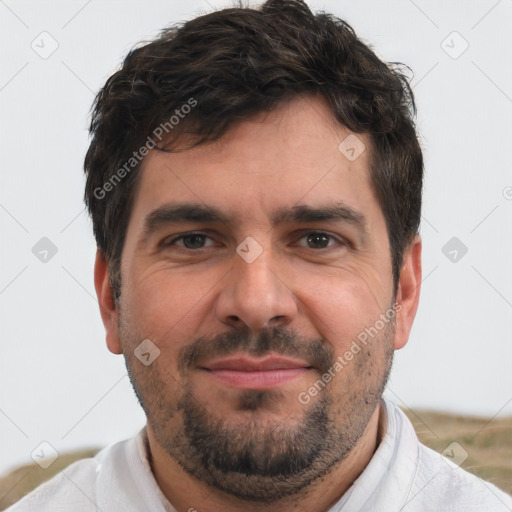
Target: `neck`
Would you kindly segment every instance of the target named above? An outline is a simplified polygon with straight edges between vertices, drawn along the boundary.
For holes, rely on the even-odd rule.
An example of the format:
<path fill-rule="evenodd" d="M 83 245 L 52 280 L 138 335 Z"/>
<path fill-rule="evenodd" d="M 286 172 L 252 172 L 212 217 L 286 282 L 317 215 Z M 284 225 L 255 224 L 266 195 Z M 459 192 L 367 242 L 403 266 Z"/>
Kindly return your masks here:
<path fill-rule="evenodd" d="M 228 512 L 237 512 L 241 510 L 248 512 L 288 512 L 300 510 L 308 510 L 312 512 L 325 512 L 338 501 L 367 466 L 380 443 L 385 431 L 385 407 L 381 401 L 371 417 L 361 437 L 349 454 L 326 474 L 302 490 L 300 494 L 289 496 L 273 503 L 260 503 L 244 501 L 209 486 L 185 472 L 171 456 L 164 452 L 157 442 L 149 425 L 147 426 L 148 452 L 151 468 L 159 487 L 172 505 L 179 512 L 214 512 L 221 510 Z"/>

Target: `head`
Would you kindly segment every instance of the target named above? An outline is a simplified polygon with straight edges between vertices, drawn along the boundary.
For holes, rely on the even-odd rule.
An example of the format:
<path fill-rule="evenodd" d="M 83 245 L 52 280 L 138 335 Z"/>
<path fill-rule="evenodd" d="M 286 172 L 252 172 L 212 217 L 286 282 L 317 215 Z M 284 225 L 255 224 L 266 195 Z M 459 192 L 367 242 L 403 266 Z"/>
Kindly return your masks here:
<path fill-rule="evenodd" d="M 419 231 L 423 161 L 415 130 L 413 94 L 400 68 L 383 63 L 346 23 L 325 13 L 314 14 L 299 0 L 270 0 L 257 10 L 242 7 L 217 11 L 163 31 L 159 38 L 132 51 L 97 96 L 91 124 L 92 141 L 84 163 L 87 176 L 85 199 L 92 218 L 98 249 L 95 280 L 110 351 L 124 354 L 135 391 L 148 418 L 148 428 L 160 446 L 190 474 L 221 490 L 249 500 L 267 501 L 293 494 L 343 460 L 357 444 L 378 404 L 390 371 L 393 352 L 406 344 L 418 302 L 421 273 Z M 239 371 L 262 365 L 268 373 Z"/>

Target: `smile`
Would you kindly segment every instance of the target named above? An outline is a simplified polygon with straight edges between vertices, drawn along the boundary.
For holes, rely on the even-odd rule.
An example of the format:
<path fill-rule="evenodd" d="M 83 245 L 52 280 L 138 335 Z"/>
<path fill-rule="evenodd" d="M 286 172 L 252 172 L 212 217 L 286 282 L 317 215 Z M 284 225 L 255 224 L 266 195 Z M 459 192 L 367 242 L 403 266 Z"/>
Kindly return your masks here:
<path fill-rule="evenodd" d="M 280 357 L 276 357 L 272 356 L 261 359 L 257 359 L 240 356 L 226 359 L 218 360 L 203 365 L 199 368 L 213 377 L 227 385 L 244 389 L 267 389 L 277 387 L 299 377 L 312 368 L 307 362 Z"/>

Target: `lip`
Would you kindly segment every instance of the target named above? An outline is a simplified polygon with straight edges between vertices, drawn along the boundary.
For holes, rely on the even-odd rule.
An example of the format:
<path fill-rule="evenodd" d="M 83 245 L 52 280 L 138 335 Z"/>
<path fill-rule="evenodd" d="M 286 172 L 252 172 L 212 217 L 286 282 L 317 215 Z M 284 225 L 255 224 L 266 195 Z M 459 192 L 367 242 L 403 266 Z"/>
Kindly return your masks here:
<path fill-rule="evenodd" d="M 202 368 L 214 371 L 221 370 L 252 371 L 285 370 L 312 367 L 306 361 L 277 356 L 270 355 L 262 358 L 256 358 L 245 356 L 233 356 L 228 358 L 216 360 L 201 365 Z"/>
<path fill-rule="evenodd" d="M 201 365 L 200 369 L 206 372 L 216 379 L 230 386 L 245 389 L 265 389 L 277 387 L 297 378 L 312 368 L 307 362 L 283 357 L 269 356 L 262 358 L 255 358 L 244 356 L 235 356 L 233 357 L 216 360 Z"/>

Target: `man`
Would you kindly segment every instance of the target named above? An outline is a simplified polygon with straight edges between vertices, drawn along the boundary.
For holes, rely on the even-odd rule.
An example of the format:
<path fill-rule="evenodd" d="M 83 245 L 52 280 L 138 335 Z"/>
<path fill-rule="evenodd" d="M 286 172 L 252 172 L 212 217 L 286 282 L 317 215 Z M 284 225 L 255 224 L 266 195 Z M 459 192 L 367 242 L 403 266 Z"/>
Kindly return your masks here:
<path fill-rule="evenodd" d="M 133 386 L 147 417 L 147 425 L 135 438 L 109 446 L 94 458 L 76 463 L 12 507 L 12 511 L 315 511 L 512 511 L 512 498 L 418 443 L 410 422 L 394 404 L 382 398 L 395 351 L 406 344 L 417 308 L 421 281 L 421 243 L 419 236 L 423 163 L 413 121 L 414 99 L 405 76 L 378 59 L 345 22 L 325 14 L 313 15 L 301 0 L 270 0 L 257 10 L 242 7 L 217 11 L 163 32 L 158 39 L 131 52 L 97 97 L 91 125 L 92 141 L 84 163 L 87 176 L 85 199 L 91 215 L 98 247 L 94 278 L 110 352 L 124 355 Z"/>

